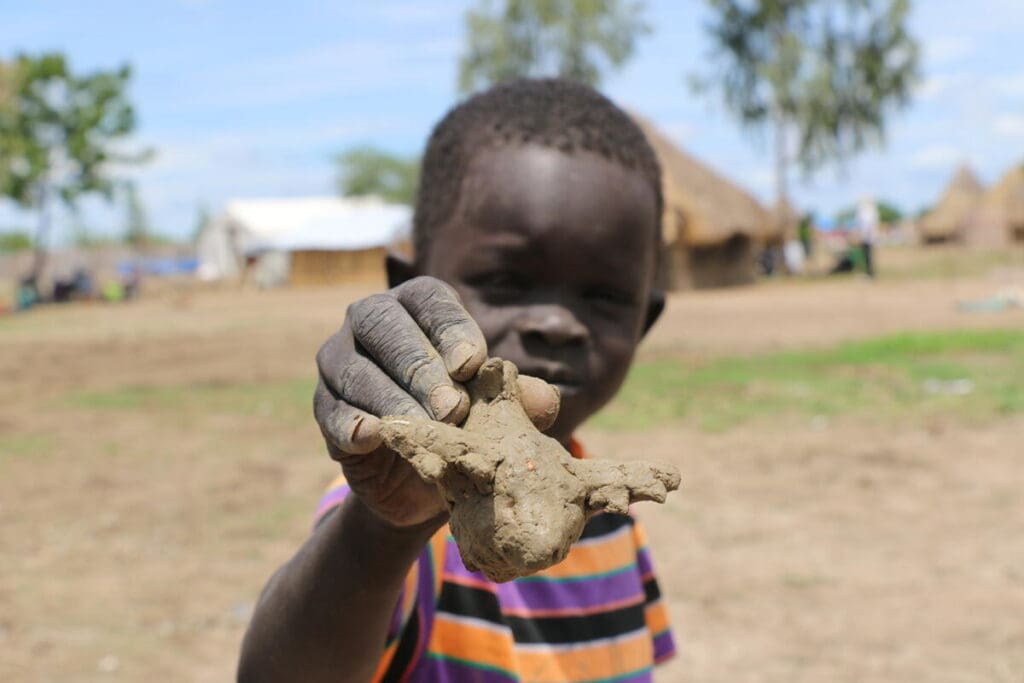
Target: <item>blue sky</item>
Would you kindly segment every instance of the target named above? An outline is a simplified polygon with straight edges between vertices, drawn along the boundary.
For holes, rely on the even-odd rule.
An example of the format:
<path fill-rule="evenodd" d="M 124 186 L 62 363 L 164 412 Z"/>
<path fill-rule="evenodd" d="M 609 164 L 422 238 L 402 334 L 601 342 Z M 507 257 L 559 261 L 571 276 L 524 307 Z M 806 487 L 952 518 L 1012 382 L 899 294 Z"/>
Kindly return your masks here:
<path fill-rule="evenodd" d="M 0 0 L 0 55 L 52 49 L 66 51 L 77 70 L 109 67 L 128 60 L 136 69 L 131 93 L 140 113 L 138 143 L 156 148 L 158 155 L 144 170 L 134 171 L 154 227 L 167 235 L 188 236 L 201 203 L 216 212 L 230 197 L 319 195 L 333 191 L 335 153 L 353 144 L 371 143 L 401 154 L 418 154 L 433 124 L 455 100 L 456 63 L 462 44 L 463 14 L 470 0 L 378 0 L 371 2 L 196 0 L 113 1 Z M 933 201 L 958 162 L 967 161 L 990 183 L 1012 164 L 1024 161 L 1024 7 L 1022 0 L 916 0 L 912 24 L 924 47 L 924 80 L 910 109 L 892 120 L 887 149 L 862 155 L 840 172 L 827 168 L 810 183 L 794 179 L 794 196 L 799 206 L 833 212 L 865 192 L 890 198 L 911 210 Z M 648 0 L 647 18 L 654 31 L 642 40 L 631 64 L 606 80 L 604 90 L 618 102 L 653 119 L 686 148 L 767 200 L 772 194 L 770 147 L 736 127 L 720 106 L 689 94 L 685 75 L 701 65 L 709 48 L 702 31 L 704 3 L 697 0 Z M 122 210 L 89 201 L 80 219 L 92 231 L 109 234 L 122 230 Z M 33 226 L 33 218 L 0 204 L 0 228 Z M 69 219 L 63 217 L 57 235 L 69 235 Z"/>

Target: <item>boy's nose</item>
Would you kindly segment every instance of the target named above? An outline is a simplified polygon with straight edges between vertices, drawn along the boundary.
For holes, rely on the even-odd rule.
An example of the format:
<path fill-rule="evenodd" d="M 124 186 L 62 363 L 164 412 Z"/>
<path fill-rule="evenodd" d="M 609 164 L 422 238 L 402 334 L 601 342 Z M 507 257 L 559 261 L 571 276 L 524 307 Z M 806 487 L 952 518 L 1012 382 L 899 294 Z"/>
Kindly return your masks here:
<path fill-rule="evenodd" d="M 562 306 L 554 305 L 530 307 L 517 321 L 517 331 L 525 338 L 539 338 L 549 345 L 557 347 L 584 343 L 589 335 L 587 327 L 580 322 L 572 312 Z"/>

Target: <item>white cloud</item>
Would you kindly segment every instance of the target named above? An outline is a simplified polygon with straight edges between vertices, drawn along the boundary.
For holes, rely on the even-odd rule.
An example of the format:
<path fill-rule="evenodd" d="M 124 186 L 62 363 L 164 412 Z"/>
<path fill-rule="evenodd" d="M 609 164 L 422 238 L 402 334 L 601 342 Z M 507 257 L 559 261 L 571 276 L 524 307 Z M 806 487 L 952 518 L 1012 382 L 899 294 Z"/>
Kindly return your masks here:
<path fill-rule="evenodd" d="M 925 59 L 931 66 L 960 61 L 974 53 L 975 47 L 973 41 L 961 36 L 940 36 L 925 42 L 924 47 Z"/>
<path fill-rule="evenodd" d="M 963 155 L 959 149 L 950 145 L 942 144 L 934 144 L 922 148 L 912 155 L 910 161 L 912 166 L 919 169 L 947 169 L 959 162 Z"/>
<path fill-rule="evenodd" d="M 1024 72 L 1013 74 L 1007 74 L 991 77 L 991 83 L 992 87 L 996 94 L 1011 98 L 1024 97 Z"/>
<path fill-rule="evenodd" d="M 1024 115 L 1011 113 L 1006 113 L 996 116 L 994 123 L 994 129 L 997 134 L 1005 137 L 1016 138 L 1024 137 Z"/>
<path fill-rule="evenodd" d="M 192 80 L 181 79 L 178 100 L 190 110 L 232 109 L 237 110 L 307 101 L 326 96 L 346 95 L 353 96 L 365 91 L 392 91 L 439 82 L 454 82 L 453 66 L 460 45 L 456 40 L 432 37 L 398 43 L 367 40 L 356 42 L 351 41 L 321 45 L 297 51 L 229 64 L 197 74 Z"/>

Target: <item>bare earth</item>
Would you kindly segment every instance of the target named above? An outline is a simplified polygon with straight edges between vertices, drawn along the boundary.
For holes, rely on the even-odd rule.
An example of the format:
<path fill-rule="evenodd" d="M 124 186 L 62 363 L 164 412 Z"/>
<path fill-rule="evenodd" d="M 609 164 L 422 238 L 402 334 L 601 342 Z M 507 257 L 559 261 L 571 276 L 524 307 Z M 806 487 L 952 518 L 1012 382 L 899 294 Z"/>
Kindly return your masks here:
<path fill-rule="evenodd" d="M 315 500 L 336 471 L 324 454 L 303 393 L 282 402 L 247 400 L 247 387 L 304 387 L 317 346 L 341 322 L 347 302 L 362 292 L 338 290 L 170 293 L 129 305 L 63 307 L 0 321 L 0 681 L 224 681 L 232 678 L 238 643 L 261 585 L 304 539 Z M 1024 682 L 1024 418 L 1009 417 L 979 426 L 955 421 L 906 426 L 842 419 L 826 424 L 796 420 L 749 423 L 720 435 L 677 426 L 644 433 L 584 432 L 589 449 L 606 457 L 666 459 L 681 467 L 684 485 L 664 506 L 641 504 L 683 653 L 661 672 L 660 680 L 712 682 L 871 681 Z M 925 280 L 803 282 L 676 296 L 642 354 L 693 357 L 809 347 L 906 330 L 979 326 L 1021 328 L 1024 310 L 984 314 L 959 314 L 955 304 L 1022 281 L 1007 275 Z"/>

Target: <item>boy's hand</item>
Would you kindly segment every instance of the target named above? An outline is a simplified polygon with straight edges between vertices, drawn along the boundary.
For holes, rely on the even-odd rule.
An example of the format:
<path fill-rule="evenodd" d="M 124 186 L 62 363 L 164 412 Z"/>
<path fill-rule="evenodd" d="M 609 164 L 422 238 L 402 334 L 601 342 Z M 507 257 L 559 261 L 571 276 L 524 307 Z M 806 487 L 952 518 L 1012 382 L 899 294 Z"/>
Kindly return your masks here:
<path fill-rule="evenodd" d="M 440 280 L 420 276 L 386 292 L 350 304 L 343 327 L 322 346 L 316 357 L 320 376 L 314 400 L 314 412 L 331 457 L 340 462 L 354 493 L 381 518 L 396 526 L 413 526 L 438 516 L 446 509 L 434 485 L 422 481 L 407 462 L 381 444 L 379 416 L 410 415 L 459 425 L 469 413 L 469 396 L 459 382 L 472 378 L 488 355 L 484 335 L 462 305 L 455 291 Z M 539 379 L 520 376 L 524 407 L 539 430 L 551 427 L 558 410 L 558 390 Z"/>

